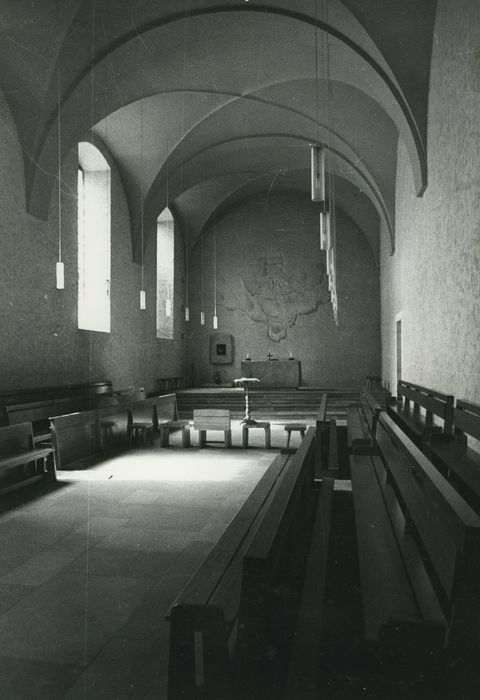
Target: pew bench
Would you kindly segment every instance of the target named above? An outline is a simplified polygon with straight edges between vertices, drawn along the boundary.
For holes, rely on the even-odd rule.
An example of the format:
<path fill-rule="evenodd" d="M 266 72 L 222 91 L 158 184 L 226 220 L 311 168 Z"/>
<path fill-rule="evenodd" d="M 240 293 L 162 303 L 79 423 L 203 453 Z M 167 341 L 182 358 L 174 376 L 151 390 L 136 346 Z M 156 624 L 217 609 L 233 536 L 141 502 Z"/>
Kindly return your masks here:
<path fill-rule="evenodd" d="M 0 428 L 0 494 L 4 494 L 42 479 L 48 479 L 55 480 L 55 465 L 48 466 L 47 461 L 52 453 L 52 446 L 35 447 L 33 439 L 33 432 L 31 423 L 19 423 L 12 426 L 7 426 Z M 42 464 L 40 469 L 38 463 Z"/>
<path fill-rule="evenodd" d="M 4 412 L 6 423 L 10 425 L 27 422 L 32 423 L 34 444 L 46 442 L 51 443 L 51 436 L 49 418 L 54 416 L 72 413 L 77 411 L 86 410 L 91 407 L 91 400 L 84 397 L 72 398 L 68 397 L 58 398 L 52 397 L 52 398 L 33 402 L 18 404 L 8 405 L 4 407 Z"/>
<path fill-rule="evenodd" d="M 199 430 L 199 444 L 200 448 L 205 448 L 207 439 L 207 431 L 222 431 L 224 434 L 224 442 L 225 448 L 230 448 L 232 444 L 232 439 L 230 409 L 194 409 L 193 414 L 193 429 Z"/>
<path fill-rule="evenodd" d="M 400 380 L 397 387 L 397 404 L 387 406 L 387 411 L 390 416 L 404 431 L 408 436 L 420 449 L 424 449 L 427 442 L 433 433 L 440 433 L 451 434 L 452 429 L 454 397 L 437 391 L 404 381 Z"/>
<path fill-rule="evenodd" d="M 426 448 L 427 455 L 472 507 L 480 514 L 480 453 L 468 445 L 468 437 L 480 441 L 480 405 L 462 400 L 457 400 L 453 416 L 453 434 L 438 433 L 431 435 Z"/>
<path fill-rule="evenodd" d="M 480 582 L 480 518 L 390 417 L 382 413 L 377 426 L 378 455 L 351 455 L 352 487 L 359 561 L 365 641 L 388 654 L 394 652 L 398 659 L 426 660 L 447 652 L 458 659 L 474 656 L 478 663 L 480 651 L 478 637 L 480 618 L 480 601 L 478 597 Z"/>
<path fill-rule="evenodd" d="M 333 480 L 324 480 L 317 490 L 313 488 L 314 458 L 314 429 L 310 428 L 295 455 L 278 455 L 217 544 L 172 606 L 168 618 L 170 622 L 170 646 L 168 692 L 168 700 L 237 697 L 261 698 L 273 692 L 273 697 L 280 697 L 280 685 L 285 685 L 287 640 L 294 638 L 289 673 L 295 685 L 303 683 L 302 674 L 306 664 L 311 668 L 316 669 L 327 554 Z M 312 636 L 311 623 L 319 625 Z"/>
<path fill-rule="evenodd" d="M 337 427 L 335 419 L 327 420 L 327 413 L 328 393 L 323 393 L 315 421 L 315 478 L 321 479 L 323 471 L 331 470 L 335 471 L 339 469 Z"/>
<path fill-rule="evenodd" d="M 221 697 L 229 691 L 233 664 L 232 651 L 236 643 L 240 603 L 243 556 L 264 513 L 268 507 L 288 462 L 288 457 L 279 455 L 273 461 L 222 536 L 172 605 L 166 618 L 170 624 L 169 649 L 168 700 Z"/>
<path fill-rule="evenodd" d="M 349 406 L 347 410 L 347 431 L 349 452 L 352 454 L 371 454 L 375 452 L 376 446 L 376 431 L 378 419 L 382 409 L 380 405 L 368 390 L 362 389 L 361 391 L 359 403 Z"/>

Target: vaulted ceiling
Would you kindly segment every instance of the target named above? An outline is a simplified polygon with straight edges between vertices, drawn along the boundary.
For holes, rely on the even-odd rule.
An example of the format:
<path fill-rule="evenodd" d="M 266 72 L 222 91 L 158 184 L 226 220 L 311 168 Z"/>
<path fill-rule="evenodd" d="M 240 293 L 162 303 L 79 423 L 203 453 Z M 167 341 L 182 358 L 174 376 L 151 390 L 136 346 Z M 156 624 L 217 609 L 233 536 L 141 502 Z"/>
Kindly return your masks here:
<path fill-rule="evenodd" d="M 395 216 L 395 176 L 398 138 L 402 138 L 409 155 L 418 196 L 427 186 L 426 135 L 429 69 L 436 0 L 162 0 L 1 0 L 0 86 L 11 106 L 24 155 L 27 209 L 33 215 L 46 219 L 58 164 L 58 117 L 60 113 L 61 154 L 65 154 L 81 140 L 93 136 L 107 147 L 121 174 L 130 207 L 134 251 L 138 254 L 138 232 L 142 204 L 148 234 L 161 210 L 168 204 L 193 241 L 215 219 L 242 198 L 284 191 L 308 192 L 310 185 L 309 144 L 318 140 L 327 144 L 330 174 L 335 178 L 336 204 L 354 219 L 366 235 L 377 256 L 381 223 L 394 246 Z"/>

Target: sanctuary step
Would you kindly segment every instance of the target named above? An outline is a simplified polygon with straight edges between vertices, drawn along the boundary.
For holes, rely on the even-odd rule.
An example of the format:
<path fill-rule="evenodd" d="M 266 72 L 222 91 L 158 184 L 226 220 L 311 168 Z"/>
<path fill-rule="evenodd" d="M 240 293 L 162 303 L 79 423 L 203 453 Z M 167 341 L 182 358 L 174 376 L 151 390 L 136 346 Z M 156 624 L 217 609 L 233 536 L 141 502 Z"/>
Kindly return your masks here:
<path fill-rule="evenodd" d="M 250 389 L 250 407 L 255 417 L 275 416 L 288 418 L 293 416 L 300 417 L 315 417 L 324 392 L 328 392 L 328 417 L 341 419 L 346 417 L 347 408 L 350 404 L 359 401 L 360 388 L 304 388 L 300 389 L 285 388 L 281 389 Z M 177 391 L 177 402 L 179 414 L 182 418 L 191 417 L 194 409 L 203 408 L 225 408 L 230 410 L 233 418 L 242 418 L 245 411 L 245 401 L 243 388 L 191 388 Z"/>

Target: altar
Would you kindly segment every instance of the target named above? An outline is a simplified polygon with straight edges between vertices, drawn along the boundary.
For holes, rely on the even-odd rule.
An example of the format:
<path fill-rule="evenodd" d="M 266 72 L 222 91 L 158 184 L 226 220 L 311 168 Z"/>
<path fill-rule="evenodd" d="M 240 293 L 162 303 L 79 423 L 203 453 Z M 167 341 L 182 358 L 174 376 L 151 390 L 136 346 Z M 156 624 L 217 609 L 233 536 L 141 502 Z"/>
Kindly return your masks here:
<path fill-rule="evenodd" d="M 241 374 L 245 377 L 255 377 L 259 379 L 261 383 L 254 388 L 261 389 L 265 387 L 299 387 L 301 382 L 301 366 L 300 361 L 292 359 L 292 360 L 241 361 Z"/>

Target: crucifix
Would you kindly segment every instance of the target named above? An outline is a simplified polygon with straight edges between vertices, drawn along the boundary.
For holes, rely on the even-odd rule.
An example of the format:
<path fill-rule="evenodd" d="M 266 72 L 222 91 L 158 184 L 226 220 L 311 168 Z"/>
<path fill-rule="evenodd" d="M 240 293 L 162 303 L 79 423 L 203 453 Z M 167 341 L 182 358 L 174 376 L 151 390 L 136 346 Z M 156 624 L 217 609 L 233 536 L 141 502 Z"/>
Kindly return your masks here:
<path fill-rule="evenodd" d="M 268 355 L 267 353 L 267 357 L 270 361 L 273 357 L 273 354 L 269 351 Z"/>

